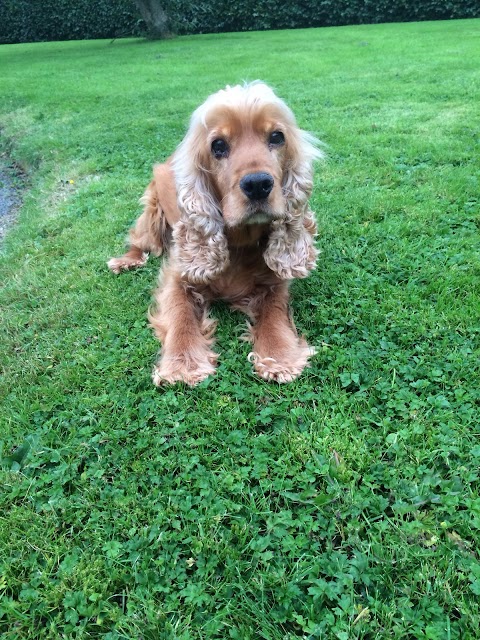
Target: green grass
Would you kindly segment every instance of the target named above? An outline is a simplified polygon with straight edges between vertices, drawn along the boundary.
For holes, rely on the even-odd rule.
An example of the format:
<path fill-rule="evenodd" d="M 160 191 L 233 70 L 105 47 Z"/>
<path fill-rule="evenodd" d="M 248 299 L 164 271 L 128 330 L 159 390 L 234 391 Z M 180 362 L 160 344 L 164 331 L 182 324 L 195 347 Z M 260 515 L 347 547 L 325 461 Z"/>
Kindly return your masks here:
<path fill-rule="evenodd" d="M 0 633 L 5 640 L 46 638 L 283 640 L 296 638 L 468 640 L 478 638 L 480 581 L 479 415 L 480 329 L 479 188 L 480 78 L 478 20 L 187 37 L 161 42 L 130 40 L 0 46 L 0 120 L 3 149 L 28 171 L 30 184 L 18 225 L 11 230 L 0 255 L 1 365 L 0 421 L 3 450 L 0 477 Z M 298 327 L 320 350 L 310 369 L 295 383 L 283 387 L 257 380 L 247 360 L 248 345 L 240 341 L 245 319 L 218 304 L 220 365 L 217 375 L 193 390 L 179 386 L 156 390 L 149 377 L 158 346 L 145 319 L 159 264 L 153 259 L 144 270 L 114 278 L 104 263 L 122 250 L 126 231 L 139 212 L 137 201 L 150 177 L 151 164 L 168 156 L 183 136 L 190 112 L 211 92 L 227 84 L 259 78 L 271 83 L 295 110 L 299 123 L 328 143 L 328 162 L 318 167 L 313 203 L 319 221 L 321 257 L 316 273 L 292 286 L 293 307 Z"/>

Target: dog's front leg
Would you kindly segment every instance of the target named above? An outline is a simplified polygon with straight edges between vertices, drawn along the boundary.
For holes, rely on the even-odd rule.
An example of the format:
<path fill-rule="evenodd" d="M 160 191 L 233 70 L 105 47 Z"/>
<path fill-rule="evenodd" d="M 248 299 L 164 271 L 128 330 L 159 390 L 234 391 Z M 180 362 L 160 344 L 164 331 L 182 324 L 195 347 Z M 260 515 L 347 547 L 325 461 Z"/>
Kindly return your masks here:
<path fill-rule="evenodd" d="M 248 358 L 254 363 L 255 370 L 262 378 L 281 383 L 289 382 L 299 376 L 308 363 L 308 357 L 314 354 L 315 350 L 307 345 L 306 341 L 298 335 L 293 321 L 289 313 L 288 303 L 289 297 L 288 284 L 284 282 L 270 288 L 258 301 L 252 300 L 250 307 L 254 321 L 252 329 L 252 337 L 254 345 L 254 350 Z"/>
<path fill-rule="evenodd" d="M 154 384 L 158 386 L 164 383 L 173 383 L 180 381 L 193 386 L 215 372 L 217 356 L 210 348 L 213 341 L 212 337 L 215 327 L 215 322 L 207 318 L 207 307 L 203 296 L 192 286 L 185 283 L 176 271 L 166 267 L 162 279 L 162 283 L 156 293 L 156 310 L 150 313 L 149 319 L 156 335 L 163 344 L 159 360 L 154 368 L 153 377 Z"/>

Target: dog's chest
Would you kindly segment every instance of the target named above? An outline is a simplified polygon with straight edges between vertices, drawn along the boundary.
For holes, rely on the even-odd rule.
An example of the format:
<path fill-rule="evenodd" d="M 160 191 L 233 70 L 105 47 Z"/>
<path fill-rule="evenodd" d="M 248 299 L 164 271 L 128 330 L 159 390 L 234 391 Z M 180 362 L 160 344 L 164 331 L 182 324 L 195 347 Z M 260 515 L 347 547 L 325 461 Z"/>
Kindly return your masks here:
<path fill-rule="evenodd" d="M 221 298 L 233 302 L 237 301 L 246 297 L 257 291 L 259 287 L 268 286 L 278 283 L 278 278 L 267 266 L 263 258 L 263 246 L 258 245 L 254 247 L 231 247 L 230 252 L 230 262 L 229 266 L 221 276 L 209 285 L 214 297 Z"/>

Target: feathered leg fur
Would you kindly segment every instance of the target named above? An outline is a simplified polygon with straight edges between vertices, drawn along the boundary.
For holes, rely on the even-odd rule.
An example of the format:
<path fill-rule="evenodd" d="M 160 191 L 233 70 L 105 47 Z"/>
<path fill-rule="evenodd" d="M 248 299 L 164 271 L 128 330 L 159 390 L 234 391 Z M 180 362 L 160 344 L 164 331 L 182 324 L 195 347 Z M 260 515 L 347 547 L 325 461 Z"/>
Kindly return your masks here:
<path fill-rule="evenodd" d="M 162 344 L 160 359 L 153 370 L 153 383 L 158 386 L 164 383 L 171 383 L 182 381 L 189 385 L 193 386 L 215 372 L 217 354 L 211 350 L 212 338 L 216 323 L 207 317 L 207 305 L 203 297 L 190 285 L 183 281 L 177 271 L 167 265 L 161 277 L 162 281 L 156 292 L 156 309 L 149 314 L 150 323 Z"/>
<path fill-rule="evenodd" d="M 253 343 L 253 352 L 249 355 L 249 359 L 254 365 L 256 372 L 264 379 L 281 383 L 289 382 L 299 376 L 308 363 L 308 358 L 315 353 L 314 348 L 308 346 L 304 338 L 298 336 L 293 320 L 290 315 L 288 305 L 289 295 L 287 282 L 283 282 L 268 289 L 252 299 L 245 310 L 252 319 L 254 323 L 250 330 Z"/>
<path fill-rule="evenodd" d="M 117 274 L 121 271 L 143 266 L 146 262 L 150 253 L 159 257 L 168 244 L 171 233 L 157 194 L 156 183 L 154 179 L 147 188 L 141 201 L 144 205 L 144 210 L 129 233 L 129 249 L 123 256 L 110 259 L 107 264 L 111 271 Z"/>

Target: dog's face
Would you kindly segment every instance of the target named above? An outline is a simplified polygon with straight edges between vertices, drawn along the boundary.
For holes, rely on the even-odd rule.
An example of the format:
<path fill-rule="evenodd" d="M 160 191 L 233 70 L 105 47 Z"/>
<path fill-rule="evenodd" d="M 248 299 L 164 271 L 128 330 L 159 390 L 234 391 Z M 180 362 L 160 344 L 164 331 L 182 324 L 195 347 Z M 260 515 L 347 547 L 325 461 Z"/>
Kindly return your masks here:
<path fill-rule="evenodd" d="M 292 112 L 266 85 L 259 83 L 245 87 L 229 87 L 212 95 L 193 114 L 188 134 L 177 152 L 175 162 L 177 180 L 187 183 L 195 174 L 194 187 L 199 197 L 206 196 L 206 200 L 220 211 L 225 226 L 232 228 L 248 225 L 268 223 L 286 218 L 287 199 L 292 197 L 292 185 L 298 181 L 291 174 L 295 171 L 310 175 L 311 157 L 303 167 L 305 151 L 318 153 L 309 143 L 306 134 L 298 129 Z"/>
<path fill-rule="evenodd" d="M 270 105 L 264 105 L 252 113 L 220 107 L 209 112 L 206 123 L 204 157 L 206 168 L 221 209 L 226 227 L 235 227 L 243 225 L 264 224 L 283 217 L 285 212 L 285 199 L 282 189 L 286 160 L 288 156 L 288 128 L 277 109 Z"/>

